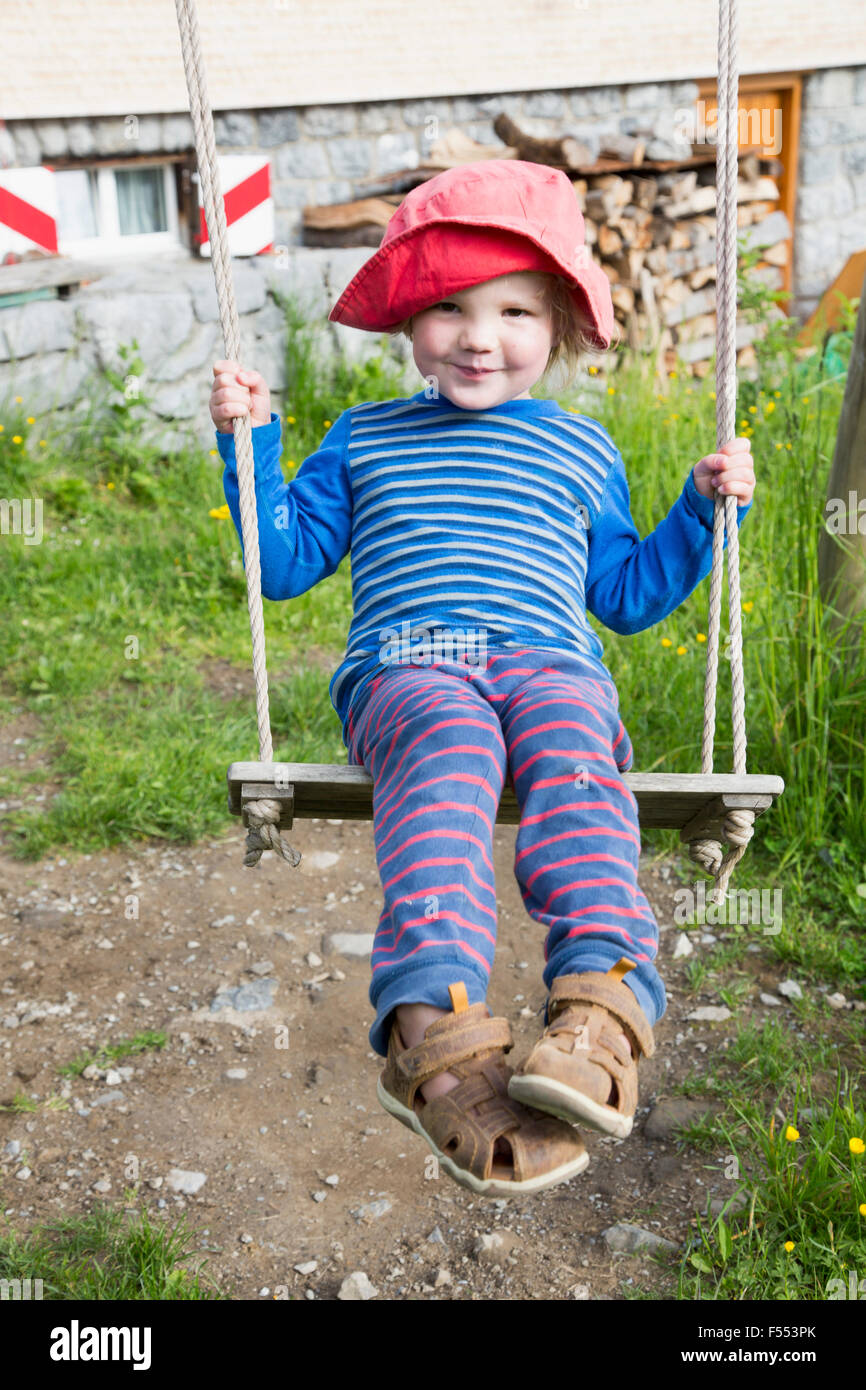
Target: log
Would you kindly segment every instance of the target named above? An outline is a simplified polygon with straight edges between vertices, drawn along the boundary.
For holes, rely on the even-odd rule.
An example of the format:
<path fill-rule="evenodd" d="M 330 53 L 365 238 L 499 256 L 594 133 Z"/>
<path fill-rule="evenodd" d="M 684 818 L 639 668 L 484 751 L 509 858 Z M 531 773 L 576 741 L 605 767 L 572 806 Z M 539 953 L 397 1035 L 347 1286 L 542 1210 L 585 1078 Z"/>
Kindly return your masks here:
<path fill-rule="evenodd" d="M 505 112 L 498 114 L 493 124 L 494 131 L 505 144 L 518 151 L 517 157 L 522 160 L 578 171 L 594 161 L 592 151 L 573 136 L 538 138 L 525 134 Z"/>
<path fill-rule="evenodd" d="M 638 166 L 643 162 L 646 149 L 646 142 L 638 137 L 621 134 L 603 136 L 599 151 L 599 157 L 617 159 Z"/>
<path fill-rule="evenodd" d="M 598 246 L 600 254 L 606 258 L 615 255 L 622 250 L 623 240 L 618 231 L 613 228 L 608 224 L 604 223 L 598 228 Z"/>

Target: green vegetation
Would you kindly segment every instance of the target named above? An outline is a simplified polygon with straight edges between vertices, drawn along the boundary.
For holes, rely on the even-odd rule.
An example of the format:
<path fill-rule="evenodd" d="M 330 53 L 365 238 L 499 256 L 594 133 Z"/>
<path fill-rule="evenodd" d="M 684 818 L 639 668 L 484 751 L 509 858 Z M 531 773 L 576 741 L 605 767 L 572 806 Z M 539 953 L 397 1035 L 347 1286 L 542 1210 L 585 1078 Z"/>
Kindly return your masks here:
<path fill-rule="evenodd" d="M 221 1300 L 225 1297 L 204 1275 L 205 1260 L 191 1270 L 197 1246 L 195 1235 L 187 1228 L 185 1215 L 173 1226 L 150 1217 L 145 1209 L 134 1216 L 99 1204 L 82 1217 L 67 1217 L 40 1227 L 23 1240 L 10 1230 L 0 1233 L 0 1279 L 41 1279 L 44 1300 L 106 1300 L 193 1301 Z"/>

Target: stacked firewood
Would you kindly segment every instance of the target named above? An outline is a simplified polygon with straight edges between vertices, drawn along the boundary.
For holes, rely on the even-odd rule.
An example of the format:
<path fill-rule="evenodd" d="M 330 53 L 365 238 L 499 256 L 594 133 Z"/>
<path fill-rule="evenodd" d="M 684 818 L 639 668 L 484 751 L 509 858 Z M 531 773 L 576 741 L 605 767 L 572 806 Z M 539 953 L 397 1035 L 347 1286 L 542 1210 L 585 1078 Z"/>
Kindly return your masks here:
<path fill-rule="evenodd" d="M 715 151 L 704 146 L 691 148 L 680 159 L 646 159 L 648 141 L 639 135 L 608 136 L 595 154 L 575 138 L 537 139 L 526 135 L 504 114 L 497 117 L 493 127 L 505 146 L 479 145 L 455 129 L 438 142 L 423 165 L 379 179 L 369 195 L 346 205 L 304 208 L 304 241 L 312 245 L 379 245 L 383 229 L 409 189 L 447 167 L 483 158 L 522 158 L 559 167 L 570 177 L 585 223 L 587 245 L 609 279 L 616 317 L 624 340 L 636 350 L 656 353 L 659 370 L 672 370 L 678 357 L 696 376 L 706 374 L 715 345 L 716 212 Z M 760 251 L 759 274 L 772 289 L 781 286 L 789 252 L 790 225 L 778 207 L 781 164 L 751 151 L 740 158 L 737 197 L 738 236 Z M 748 365 L 754 357 L 752 343 L 763 327 L 738 321 L 738 364 Z"/>

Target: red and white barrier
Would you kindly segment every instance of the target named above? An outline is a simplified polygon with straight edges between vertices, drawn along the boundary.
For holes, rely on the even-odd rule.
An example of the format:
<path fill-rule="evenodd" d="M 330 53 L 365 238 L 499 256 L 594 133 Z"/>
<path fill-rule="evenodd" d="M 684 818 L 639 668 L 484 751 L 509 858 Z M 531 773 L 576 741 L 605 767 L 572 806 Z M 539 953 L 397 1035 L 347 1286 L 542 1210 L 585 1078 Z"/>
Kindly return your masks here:
<path fill-rule="evenodd" d="M 251 256 L 272 251 L 274 238 L 274 205 L 270 193 L 270 164 L 268 158 L 252 155 L 218 156 L 219 175 L 226 214 L 229 251 L 232 256 Z M 211 254 L 201 189 L 199 183 L 200 251 L 204 257 Z"/>
<path fill-rule="evenodd" d="M 19 254 L 37 249 L 50 254 L 58 254 L 56 183 L 53 170 L 46 166 L 25 168 L 0 168 L 0 260 L 10 252 Z"/>

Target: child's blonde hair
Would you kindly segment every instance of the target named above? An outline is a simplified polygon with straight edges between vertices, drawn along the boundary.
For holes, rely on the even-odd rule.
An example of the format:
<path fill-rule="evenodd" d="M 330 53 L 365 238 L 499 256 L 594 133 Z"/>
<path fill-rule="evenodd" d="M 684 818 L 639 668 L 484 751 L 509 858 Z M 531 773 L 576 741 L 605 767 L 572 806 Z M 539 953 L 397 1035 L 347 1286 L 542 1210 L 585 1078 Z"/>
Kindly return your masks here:
<path fill-rule="evenodd" d="M 600 350 L 593 341 L 589 319 L 577 306 L 563 278 L 552 273 L 538 272 L 544 282 L 545 302 L 551 313 L 553 342 L 544 371 L 545 376 L 555 365 L 560 364 L 564 386 L 570 386 L 578 375 L 587 356 L 599 354 Z M 409 317 L 387 331 L 394 336 L 402 334 L 411 341 L 413 318 Z"/>

